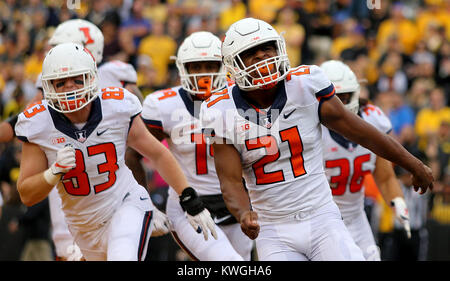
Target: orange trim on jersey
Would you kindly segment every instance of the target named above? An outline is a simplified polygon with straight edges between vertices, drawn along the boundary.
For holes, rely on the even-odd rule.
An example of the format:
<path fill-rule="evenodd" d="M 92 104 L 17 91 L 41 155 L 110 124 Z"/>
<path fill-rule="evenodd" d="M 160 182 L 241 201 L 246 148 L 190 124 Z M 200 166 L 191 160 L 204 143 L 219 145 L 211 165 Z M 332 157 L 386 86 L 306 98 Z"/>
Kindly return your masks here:
<path fill-rule="evenodd" d="M 156 129 L 163 130 L 163 127 L 161 126 L 149 124 L 145 124 L 147 125 L 147 127 Z"/>
<path fill-rule="evenodd" d="M 249 104 L 250 106 L 254 108 L 257 112 L 263 114 L 267 114 L 265 113 L 267 112 L 263 111 L 255 106 L 251 104 Z"/>
<path fill-rule="evenodd" d="M 225 99 L 229 99 L 229 97 L 230 99 L 229 94 L 222 94 L 224 95 L 220 96 L 214 100 L 210 101 L 212 102 L 207 103 L 207 106 L 208 108 L 212 106 L 221 100 Z"/>
<path fill-rule="evenodd" d="M 317 100 L 320 101 L 324 98 L 325 98 L 325 99 L 330 97 L 334 95 L 335 93 L 335 88 L 332 89 L 334 90 L 330 93 L 324 96 L 317 97 Z"/>

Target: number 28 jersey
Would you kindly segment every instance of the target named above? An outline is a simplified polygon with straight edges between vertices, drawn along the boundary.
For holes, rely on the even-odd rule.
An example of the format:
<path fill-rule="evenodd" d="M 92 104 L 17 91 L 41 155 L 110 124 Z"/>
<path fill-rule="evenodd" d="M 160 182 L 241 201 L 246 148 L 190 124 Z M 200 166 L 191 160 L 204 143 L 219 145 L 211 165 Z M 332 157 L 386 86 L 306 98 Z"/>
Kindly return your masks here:
<path fill-rule="evenodd" d="M 376 158 L 378 156 L 366 148 L 351 142 L 334 132 L 323 126 L 322 125 L 323 132 L 324 154 L 324 162 L 326 174 L 330 184 L 334 201 L 336 202 L 344 218 L 350 215 L 363 210 L 364 191 L 363 182 L 365 174 L 371 173 L 375 170 Z M 392 127 L 391 123 L 387 116 L 377 107 L 370 104 L 360 109 L 360 114 L 363 120 L 369 123 L 383 133 L 389 133 Z"/>
<path fill-rule="evenodd" d="M 126 90 L 121 88 L 105 88 L 99 93 L 97 98 L 92 101 L 91 113 L 86 123 L 80 128 L 73 125 L 64 116 L 48 106 L 45 100 L 31 105 L 20 114 L 15 128 L 16 134 L 20 140 L 39 145 L 47 157 L 49 167 L 56 159 L 57 151 L 67 145 L 72 145 L 76 152 L 76 167 L 65 174 L 62 180 L 57 186 L 58 192 L 62 200 L 62 206 L 69 224 L 79 229 L 93 229 L 109 220 L 116 208 L 122 201 L 129 190 L 138 186 L 130 170 L 125 164 L 124 157 L 129 129 L 133 120 L 141 111 L 141 105 L 137 97 Z"/>
<path fill-rule="evenodd" d="M 300 66 L 291 70 L 283 81 L 278 83 L 276 97 L 270 109 L 264 110 L 255 108 L 242 97 L 246 94 L 236 86 L 228 88 L 221 93 L 216 94 L 202 104 L 200 116 L 204 129 L 209 130 L 216 142 L 224 139 L 235 147 L 240 154 L 244 177 L 253 209 L 258 213 L 259 220 L 282 220 L 290 217 L 300 211 L 312 211 L 332 201 L 330 189 L 324 173 L 319 110 L 321 102 L 334 95 L 334 86 L 318 66 Z"/>
<path fill-rule="evenodd" d="M 215 169 L 212 147 L 208 144 L 204 138 L 198 117 L 199 107 L 202 101 L 194 101 L 188 92 L 180 86 L 156 92 L 146 96 L 143 105 L 142 118 L 144 122 L 148 127 L 161 130 L 170 137 L 168 144 L 170 150 L 180 165 L 190 185 L 201 195 L 211 195 L 221 193 L 219 183 Z M 169 194 L 176 195 L 173 190 L 169 188 Z"/>

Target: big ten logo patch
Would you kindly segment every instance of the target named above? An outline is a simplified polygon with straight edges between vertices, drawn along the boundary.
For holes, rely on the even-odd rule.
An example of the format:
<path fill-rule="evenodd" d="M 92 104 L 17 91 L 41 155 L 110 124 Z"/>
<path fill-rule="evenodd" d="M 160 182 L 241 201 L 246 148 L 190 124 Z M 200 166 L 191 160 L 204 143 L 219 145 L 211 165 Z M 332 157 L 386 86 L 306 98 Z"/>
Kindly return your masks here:
<path fill-rule="evenodd" d="M 58 138 L 53 138 L 52 140 L 52 144 L 58 144 L 65 143 L 66 141 L 65 137 L 56 137 Z"/>

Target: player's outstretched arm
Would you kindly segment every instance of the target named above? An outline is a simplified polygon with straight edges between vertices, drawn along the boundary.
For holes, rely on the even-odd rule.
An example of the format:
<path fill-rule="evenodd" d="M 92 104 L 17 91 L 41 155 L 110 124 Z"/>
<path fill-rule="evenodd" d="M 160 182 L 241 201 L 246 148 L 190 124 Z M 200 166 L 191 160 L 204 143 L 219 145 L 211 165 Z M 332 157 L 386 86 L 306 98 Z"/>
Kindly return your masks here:
<path fill-rule="evenodd" d="M 215 166 L 218 176 L 224 200 L 228 209 L 239 222 L 240 222 L 242 231 L 250 238 L 254 239 L 258 236 L 260 227 L 257 221 L 257 213 L 251 210 L 249 197 L 244 187 L 242 180 L 242 166 L 239 153 L 237 151 L 231 144 L 219 144 L 213 143 Z"/>
<path fill-rule="evenodd" d="M 187 216 L 190 223 L 195 230 L 202 231 L 205 239 L 208 240 L 208 228 L 213 236 L 217 240 L 217 234 L 215 230 L 215 225 L 208 210 L 203 205 L 199 204 L 201 202 L 196 195 L 195 190 L 189 186 L 186 178 L 178 163 L 170 151 L 146 129 L 145 125 L 141 118 L 134 118 L 128 137 L 128 145 L 146 157 L 152 160 L 157 171 L 170 186 L 173 187 L 180 197 L 180 203 L 185 209 L 188 214 Z"/>
<path fill-rule="evenodd" d="M 409 218 L 408 209 L 406 205 L 401 187 L 393 169 L 392 163 L 381 157 L 377 156 L 374 173 L 374 178 L 377 185 L 383 198 L 387 204 L 391 204 L 394 209 L 396 216 L 397 220 L 401 223 L 406 232 L 408 237 L 412 236 L 411 235 Z"/>
<path fill-rule="evenodd" d="M 416 191 L 420 189 L 423 194 L 428 188 L 432 189 L 433 185 L 433 177 L 431 169 L 411 154 L 398 142 L 392 137 L 379 131 L 373 126 L 358 116 L 345 109 L 341 101 L 335 96 L 321 103 L 320 111 L 321 121 L 326 127 L 367 148 L 376 154 L 390 161 L 395 163 L 404 168 L 413 174 L 413 185 Z"/>
<path fill-rule="evenodd" d="M 22 151 L 19 177 L 17 183 L 18 192 L 23 203 L 27 206 L 31 206 L 41 201 L 46 198 L 52 189 L 60 180 L 63 175 L 74 167 L 75 167 L 75 150 L 69 146 L 63 148 L 58 151 L 56 160 L 47 170 L 47 159 L 44 152 L 35 144 L 24 142 L 22 146 Z"/>

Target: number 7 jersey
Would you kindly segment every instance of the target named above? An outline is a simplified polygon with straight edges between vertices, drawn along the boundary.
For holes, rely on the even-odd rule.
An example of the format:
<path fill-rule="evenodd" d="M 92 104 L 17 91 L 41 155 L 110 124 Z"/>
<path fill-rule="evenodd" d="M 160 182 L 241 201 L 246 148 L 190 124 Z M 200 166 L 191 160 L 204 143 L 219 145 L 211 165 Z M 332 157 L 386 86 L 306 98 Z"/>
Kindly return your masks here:
<path fill-rule="evenodd" d="M 38 144 L 47 157 L 49 167 L 56 159 L 57 151 L 67 145 L 72 145 L 76 152 L 76 167 L 64 175 L 62 182 L 57 185 L 58 192 L 62 200 L 62 206 L 69 224 L 77 228 L 87 230 L 95 228 L 109 220 L 116 208 L 121 202 L 129 190 L 138 186 L 131 172 L 125 164 L 124 156 L 126 149 L 128 133 L 133 120 L 141 111 L 141 105 L 137 97 L 126 90 L 121 88 L 104 88 L 92 102 L 91 112 L 87 122 L 83 126 L 76 127 L 61 114 L 50 108 L 45 100 L 31 105 L 20 114 L 15 128 L 16 134 L 21 141 Z"/>
<path fill-rule="evenodd" d="M 289 72 L 285 79 L 278 84 L 276 97 L 270 109 L 266 110 L 254 108 L 244 98 L 245 93 L 236 86 L 230 88 L 225 92 L 214 95 L 203 103 L 201 109 L 202 126 L 211 133 L 218 142 L 224 139 L 235 147 L 240 154 L 243 171 L 253 210 L 257 211 L 259 220 L 283 220 L 301 211 L 312 211 L 332 201 L 331 194 L 327 180 L 324 174 L 319 111 L 321 102 L 334 96 L 334 87 L 320 68 L 316 66 L 299 66 Z"/>

